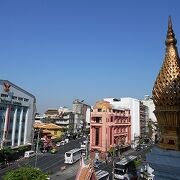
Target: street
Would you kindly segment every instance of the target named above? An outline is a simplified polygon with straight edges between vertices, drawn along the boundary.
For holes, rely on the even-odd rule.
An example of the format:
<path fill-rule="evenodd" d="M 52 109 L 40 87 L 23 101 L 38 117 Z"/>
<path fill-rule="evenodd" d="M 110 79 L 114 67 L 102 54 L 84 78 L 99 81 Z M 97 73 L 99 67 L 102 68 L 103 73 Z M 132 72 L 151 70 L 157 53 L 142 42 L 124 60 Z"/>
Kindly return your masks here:
<path fill-rule="evenodd" d="M 43 153 L 45 154 L 39 153 L 37 156 L 37 165 L 36 167 L 41 169 L 41 170 L 50 174 L 52 174 L 60 170 L 60 169 L 64 164 L 64 153 L 72 149 L 76 148 L 80 148 L 80 142 L 81 142 L 85 139 L 83 138 L 79 138 L 81 139 L 76 139 L 71 141 L 63 146 L 58 147 L 58 152 L 55 154 L 47 153 Z M 29 166 L 35 166 L 36 157 L 31 157 L 33 158 L 25 159 L 23 158 L 14 162 L 10 166 L 3 169 L 0 169 L 0 177 L 2 178 L 3 175 L 7 172 L 11 170 L 16 169 L 20 167 Z"/>
<path fill-rule="evenodd" d="M 84 141 L 84 138 L 73 140 L 63 146 L 58 147 L 58 152 L 55 154 L 47 153 L 41 154 L 43 153 L 39 153 L 37 157 L 37 168 L 39 168 L 43 171 L 46 172 L 51 175 L 51 179 L 54 180 L 59 180 L 57 179 L 66 180 L 72 180 L 75 178 L 77 171 L 79 167 L 79 161 L 72 165 L 67 165 L 66 163 L 66 169 L 63 171 L 59 171 L 62 169 L 60 168 L 64 166 L 64 153 L 72 149 L 80 147 L 80 142 Z M 16 168 L 27 166 L 35 166 L 36 157 L 34 157 L 27 159 L 23 158 L 19 160 L 14 162 L 13 164 L 6 168 L 2 169 L 0 169 L 0 177 L 1 177 L 7 172 L 13 169 L 18 169 Z M 143 159 L 148 150 L 149 152 L 149 148 L 139 151 L 130 150 L 123 153 L 123 157 L 125 155 L 134 155 L 139 156 L 140 154 Z M 110 175 L 110 179 L 112 179 L 112 173 L 113 163 L 111 162 L 106 165 L 105 164 L 100 167 L 101 168 L 96 169 L 96 171 L 100 169 L 103 170 L 108 171 Z"/>
<path fill-rule="evenodd" d="M 79 167 L 79 161 L 73 164 L 74 165 L 70 165 L 63 171 L 59 171 L 56 173 L 55 173 L 51 176 L 51 180 L 60 180 L 58 179 L 65 180 L 74 180 Z M 138 156 L 140 155 L 144 160 L 145 154 L 150 150 L 148 149 L 152 147 L 149 147 L 140 151 L 135 151 L 132 149 L 129 150 L 123 153 L 121 156 L 135 155 Z M 105 171 L 109 172 L 110 176 L 109 179 L 112 180 L 112 173 L 113 167 L 113 163 L 111 160 L 111 162 L 107 164 L 103 164 L 103 165 L 96 169 L 95 169 L 96 171 L 101 170 L 105 170 Z M 87 163 L 87 160 L 84 161 Z M 116 156 L 115 160 L 117 158 Z"/>

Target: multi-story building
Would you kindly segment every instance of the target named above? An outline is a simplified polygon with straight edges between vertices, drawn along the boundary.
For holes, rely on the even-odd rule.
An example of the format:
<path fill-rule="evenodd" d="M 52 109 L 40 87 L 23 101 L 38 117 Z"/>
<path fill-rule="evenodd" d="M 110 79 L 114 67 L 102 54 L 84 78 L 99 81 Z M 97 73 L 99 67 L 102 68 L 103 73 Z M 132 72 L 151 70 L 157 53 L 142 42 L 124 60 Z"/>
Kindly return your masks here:
<path fill-rule="evenodd" d="M 104 100 L 109 102 L 114 106 L 118 108 L 128 108 L 130 109 L 131 121 L 131 135 L 132 147 L 136 147 L 139 143 L 140 133 L 140 101 L 138 99 L 127 97 L 125 97 L 123 98 L 118 99 L 114 98 L 105 98 Z"/>
<path fill-rule="evenodd" d="M 65 132 L 68 134 L 70 133 L 71 135 L 74 131 L 74 122 L 75 116 L 73 112 L 69 109 L 66 107 L 60 107 L 58 110 L 59 114 L 59 118 L 54 122 L 62 127 L 66 128 L 67 131 Z"/>
<path fill-rule="evenodd" d="M 90 113 L 91 107 L 88 105 L 83 102 L 85 101 L 80 101 L 77 99 L 73 101 L 73 111 L 75 115 L 74 126 L 74 133 L 83 132 L 87 131 L 86 130 L 86 127 L 90 121 Z"/>
<path fill-rule="evenodd" d="M 0 129 L 0 137 L 1 149 L 5 146 L 13 147 L 22 145 L 26 145 L 32 142 L 32 135 L 33 125 L 36 108 L 36 101 L 35 96 L 14 84 L 6 80 L 0 80 Z"/>
<path fill-rule="evenodd" d="M 153 141 L 155 141 L 156 137 L 158 133 L 157 122 L 157 120 L 154 113 L 155 107 L 153 100 L 151 99 L 149 95 L 145 95 L 144 98 L 145 99 L 140 101 L 147 107 L 147 116 L 146 120 L 147 118 L 146 124 L 147 128 L 147 132 Z"/>
<path fill-rule="evenodd" d="M 35 123 L 38 122 L 42 122 L 44 118 L 43 116 L 38 113 L 36 113 L 35 116 Z"/>
<path fill-rule="evenodd" d="M 55 109 L 55 108 L 52 109 L 48 109 L 44 114 L 44 118 L 46 123 L 49 122 L 56 124 L 61 126 L 67 134 L 69 133 L 73 133 L 74 131 L 74 120 L 75 116 L 73 112 L 66 107 L 61 107 L 59 109 Z"/>
<path fill-rule="evenodd" d="M 130 110 L 126 108 L 121 108 L 111 105 L 109 102 L 105 101 L 100 101 L 95 104 L 91 113 L 90 134 L 90 150 L 92 151 L 96 151 L 100 152 L 103 157 L 106 153 L 108 151 L 113 147 L 124 147 L 131 144 L 131 121 Z"/>
<path fill-rule="evenodd" d="M 49 108 L 46 112 L 45 110 L 44 117 L 46 119 L 54 119 L 59 117 L 59 114 L 58 109 L 52 108 L 50 110 Z"/>
<path fill-rule="evenodd" d="M 140 115 L 140 137 L 144 139 L 145 138 L 147 137 L 148 133 L 148 107 L 143 104 L 144 103 L 140 101 L 140 113 L 139 111 Z"/>

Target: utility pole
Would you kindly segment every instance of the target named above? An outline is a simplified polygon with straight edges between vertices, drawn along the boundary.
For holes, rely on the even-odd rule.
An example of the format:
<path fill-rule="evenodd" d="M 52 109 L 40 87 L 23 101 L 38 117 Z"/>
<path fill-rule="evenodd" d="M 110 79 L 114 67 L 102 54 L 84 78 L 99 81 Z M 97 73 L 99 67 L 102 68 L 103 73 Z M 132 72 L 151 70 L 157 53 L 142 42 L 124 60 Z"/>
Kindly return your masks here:
<path fill-rule="evenodd" d="M 113 170 L 112 176 L 112 180 L 114 180 L 114 161 L 115 149 L 115 145 L 113 145 L 113 158 L 112 162 L 113 164 L 112 165 L 113 169 L 112 172 Z"/>
<path fill-rule="evenodd" d="M 40 134 L 40 128 L 38 131 L 38 135 L 36 145 L 36 152 L 35 165 L 35 169 L 37 167 L 38 153 L 39 144 Z"/>

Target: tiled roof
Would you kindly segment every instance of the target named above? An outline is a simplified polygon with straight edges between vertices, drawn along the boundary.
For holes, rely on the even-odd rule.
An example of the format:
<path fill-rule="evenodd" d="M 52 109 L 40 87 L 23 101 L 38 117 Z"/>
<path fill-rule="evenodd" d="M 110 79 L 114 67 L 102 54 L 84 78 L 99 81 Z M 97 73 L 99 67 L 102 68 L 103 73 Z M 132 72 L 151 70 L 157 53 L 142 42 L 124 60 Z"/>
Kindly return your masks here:
<path fill-rule="evenodd" d="M 35 123 L 34 126 L 34 128 L 43 129 L 49 129 L 47 130 L 56 129 L 62 129 L 62 127 L 54 124 L 52 123 Z"/>
<path fill-rule="evenodd" d="M 50 115 L 59 115 L 59 113 L 57 109 L 49 109 L 43 114 Z"/>
<path fill-rule="evenodd" d="M 76 180 L 96 180 L 96 178 L 95 171 L 90 162 L 88 165 L 85 165 L 84 163 L 83 156 L 82 159 L 80 161 L 80 167 L 78 171 L 76 176 Z"/>

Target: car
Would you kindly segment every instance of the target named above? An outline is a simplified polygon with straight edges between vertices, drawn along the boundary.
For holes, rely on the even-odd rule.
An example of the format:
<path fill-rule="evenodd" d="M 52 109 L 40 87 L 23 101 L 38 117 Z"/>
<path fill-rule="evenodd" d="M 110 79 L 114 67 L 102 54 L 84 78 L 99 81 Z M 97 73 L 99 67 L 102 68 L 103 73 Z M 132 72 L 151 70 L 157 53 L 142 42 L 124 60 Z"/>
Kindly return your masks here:
<path fill-rule="evenodd" d="M 66 144 L 67 142 L 68 144 L 69 140 L 67 137 L 64 141 L 65 141 Z"/>
<path fill-rule="evenodd" d="M 50 152 L 52 153 L 50 154 L 54 154 L 57 153 L 57 149 L 53 148 Z"/>
<path fill-rule="evenodd" d="M 100 168 L 103 164 L 103 162 L 99 160 L 95 160 L 97 161 L 94 161 L 93 166 L 95 168 Z"/>
<path fill-rule="evenodd" d="M 57 147 L 61 146 L 61 142 L 57 142 L 56 145 Z"/>
<path fill-rule="evenodd" d="M 60 145 L 65 145 L 65 141 L 63 139 L 60 143 Z"/>

